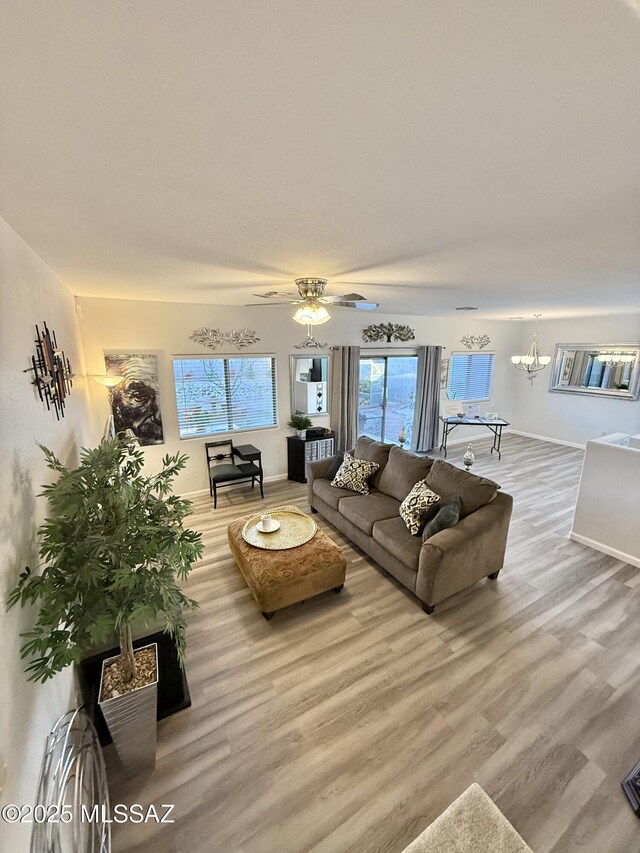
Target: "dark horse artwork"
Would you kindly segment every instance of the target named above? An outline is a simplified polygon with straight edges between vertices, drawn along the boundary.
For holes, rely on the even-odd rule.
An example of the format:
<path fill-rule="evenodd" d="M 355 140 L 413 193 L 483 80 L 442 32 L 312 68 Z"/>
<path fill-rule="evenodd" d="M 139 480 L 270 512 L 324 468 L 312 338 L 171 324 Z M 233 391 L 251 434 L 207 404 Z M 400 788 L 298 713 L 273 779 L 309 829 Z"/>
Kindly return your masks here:
<path fill-rule="evenodd" d="M 160 407 L 156 354 L 135 354 L 109 353 L 105 355 L 106 374 L 124 376 L 123 382 L 112 389 L 111 398 L 115 430 L 117 435 L 124 433 L 127 429 L 131 430 L 142 445 L 162 444 L 164 440 Z"/>

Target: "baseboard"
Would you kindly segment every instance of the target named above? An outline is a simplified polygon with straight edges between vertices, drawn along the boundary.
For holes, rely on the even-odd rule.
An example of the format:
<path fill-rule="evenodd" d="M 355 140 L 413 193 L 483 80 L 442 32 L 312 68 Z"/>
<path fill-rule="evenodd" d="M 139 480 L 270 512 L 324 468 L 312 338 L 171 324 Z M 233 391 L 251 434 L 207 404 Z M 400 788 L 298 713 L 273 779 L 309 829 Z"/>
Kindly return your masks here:
<path fill-rule="evenodd" d="M 547 436 L 536 434 L 534 434 L 516 429 L 510 429 L 510 433 L 542 441 L 584 450 L 586 445 L 582 444 L 558 439 Z"/>
<path fill-rule="evenodd" d="M 184 493 L 179 493 L 181 498 L 189 498 L 187 499 L 198 497 L 204 495 L 209 495 L 209 489 L 207 488 Z M 264 483 L 266 484 L 277 481 L 286 480 L 288 476 L 287 473 L 272 475 L 264 478 Z M 237 485 L 246 485 L 246 483 L 240 483 Z"/>
<path fill-rule="evenodd" d="M 569 535 L 570 539 L 614 558 L 623 562 L 640 568 L 640 558 L 631 555 L 584 536 L 571 531 Z"/>

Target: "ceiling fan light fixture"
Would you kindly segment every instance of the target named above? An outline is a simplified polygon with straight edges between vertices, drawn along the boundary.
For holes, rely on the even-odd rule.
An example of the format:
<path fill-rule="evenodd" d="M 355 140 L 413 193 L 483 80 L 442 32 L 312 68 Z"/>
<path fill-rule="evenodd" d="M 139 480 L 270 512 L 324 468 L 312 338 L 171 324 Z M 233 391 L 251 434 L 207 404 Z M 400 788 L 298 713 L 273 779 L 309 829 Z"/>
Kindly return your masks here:
<path fill-rule="evenodd" d="M 312 303 L 303 303 L 297 310 L 293 316 L 293 320 L 302 325 L 321 325 L 329 320 L 331 316 L 323 305 L 311 302 Z"/>

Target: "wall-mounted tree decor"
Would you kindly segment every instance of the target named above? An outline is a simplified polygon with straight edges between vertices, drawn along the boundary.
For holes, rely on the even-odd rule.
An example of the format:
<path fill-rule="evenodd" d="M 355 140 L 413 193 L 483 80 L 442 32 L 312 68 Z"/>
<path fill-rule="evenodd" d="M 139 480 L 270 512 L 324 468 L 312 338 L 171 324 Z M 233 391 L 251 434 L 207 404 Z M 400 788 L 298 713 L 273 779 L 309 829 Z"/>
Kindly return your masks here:
<path fill-rule="evenodd" d="M 64 351 L 58 348 L 55 332 L 48 329 L 47 324 L 43 322 L 43 332 L 36 326 L 36 354 L 31 356 L 32 366 L 22 372 L 33 372 L 32 382 L 36 387 L 41 401 L 45 402 L 49 410 L 53 409 L 58 420 L 64 416 L 65 402 L 71 391 L 74 377 L 69 359 L 65 355 Z"/>
<path fill-rule="evenodd" d="M 207 327 L 203 327 L 194 331 L 188 338 L 213 350 L 225 344 L 233 346 L 239 350 L 244 349 L 260 341 L 255 331 L 246 328 L 229 332 L 222 332 L 217 329 L 211 329 Z"/>
<path fill-rule="evenodd" d="M 476 349 L 481 350 L 489 344 L 491 339 L 488 335 L 473 335 L 465 334 L 461 339 L 461 343 L 469 349 Z"/>
<path fill-rule="evenodd" d="M 368 342 L 373 342 L 384 341 L 388 342 L 395 341 L 405 341 L 415 340 L 415 335 L 414 330 L 407 325 L 403 325 L 391 323 L 372 324 L 363 330 L 363 341 Z"/>

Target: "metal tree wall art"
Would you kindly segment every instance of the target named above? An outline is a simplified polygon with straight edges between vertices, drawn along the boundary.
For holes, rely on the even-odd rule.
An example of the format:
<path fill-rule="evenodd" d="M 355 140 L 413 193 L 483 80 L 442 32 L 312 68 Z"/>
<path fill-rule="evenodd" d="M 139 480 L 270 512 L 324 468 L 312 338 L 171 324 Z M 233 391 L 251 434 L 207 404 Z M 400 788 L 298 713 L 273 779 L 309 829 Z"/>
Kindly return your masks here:
<path fill-rule="evenodd" d="M 225 344 L 233 346 L 239 350 L 244 349 L 260 341 L 255 331 L 246 328 L 229 332 L 223 332 L 217 329 L 211 329 L 206 326 L 194 331 L 188 338 L 206 347 L 214 350 Z"/>
<path fill-rule="evenodd" d="M 473 335 L 465 334 L 461 339 L 461 343 L 469 349 L 476 349 L 481 350 L 489 344 L 491 339 L 488 335 Z"/>
<path fill-rule="evenodd" d="M 398 341 L 408 341 L 415 340 L 415 335 L 414 330 L 407 325 L 403 325 L 391 323 L 372 324 L 363 330 L 363 341 L 368 342 L 375 342 L 387 340 L 385 342 Z"/>
<path fill-rule="evenodd" d="M 57 419 L 64 416 L 65 401 L 71 391 L 74 375 L 69 361 L 62 350 L 58 349 L 55 332 L 49 330 L 44 322 L 42 334 L 36 324 L 36 354 L 31 356 L 32 366 L 22 372 L 33 372 L 32 382 L 36 387 L 41 401 L 45 402 L 49 410 L 54 409 Z"/>

